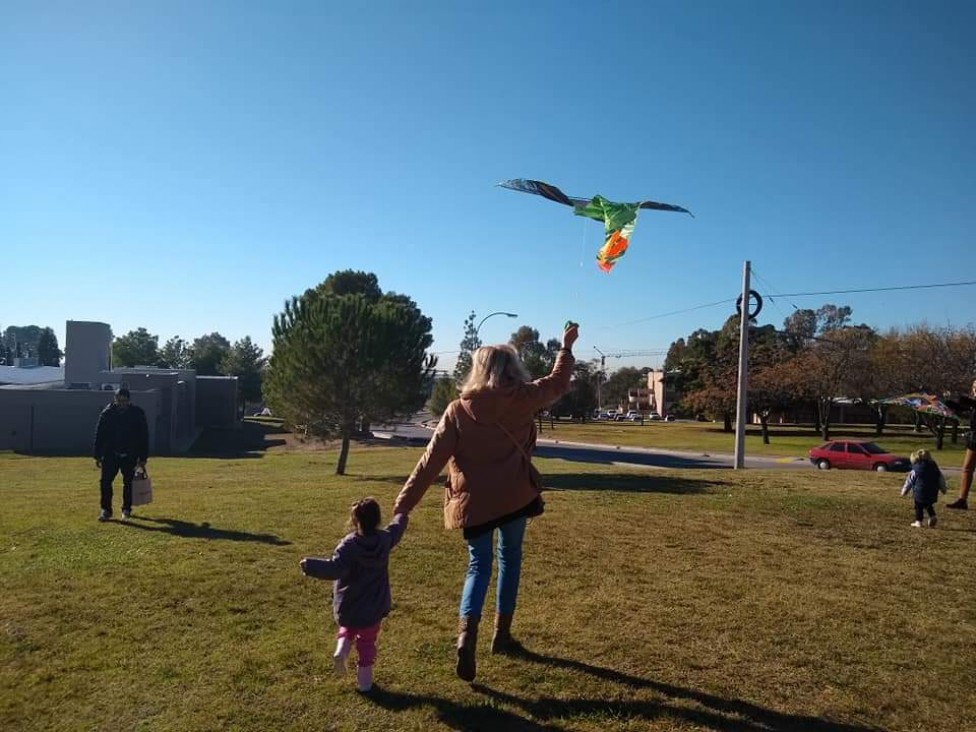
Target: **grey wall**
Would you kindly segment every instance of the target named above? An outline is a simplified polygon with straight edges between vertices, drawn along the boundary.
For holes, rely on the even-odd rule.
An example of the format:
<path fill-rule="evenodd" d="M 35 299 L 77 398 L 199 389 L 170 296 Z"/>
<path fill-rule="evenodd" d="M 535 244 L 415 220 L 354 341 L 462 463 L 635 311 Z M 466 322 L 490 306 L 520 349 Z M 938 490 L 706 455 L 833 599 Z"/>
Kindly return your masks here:
<path fill-rule="evenodd" d="M 112 393 L 77 390 L 0 390 L 0 450 L 11 450 L 40 453 L 90 454 L 99 412 L 112 400 Z M 132 401 L 144 409 L 148 421 L 151 453 L 156 453 L 156 426 L 159 414 L 160 396 L 157 391 L 141 392 L 132 391 Z"/>
<path fill-rule="evenodd" d="M 197 376 L 196 382 L 197 394 L 197 424 L 203 427 L 231 427 L 239 423 L 238 381 L 236 377 L 227 377 Z"/>
<path fill-rule="evenodd" d="M 103 374 L 104 379 L 127 385 L 130 390 L 157 390 L 160 395 L 160 406 L 157 427 L 157 438 L 156 451 L 162 454 L 183 452 L 189 448 L 196 436 L 196 372 L 192 370 L 121 368 Z"/>
<path fill-rule="evenodd" d="M 111 329 L 105 322 L 67 321 L 65 388 L 0 388 L 0 450 L 89 454 L 98 414 L 113 398 L 112 390 L 100 390 L 103 385 L 128 386 L 134 403 L 145 409 L 150 433 L 150 453 L 155 454 L 178 454 L 191 448 L 201 426 L 230 427 L 238 424 L 238 385 L 236 377 L 197 377 L 195 370 L 144 368 L 111 369 Z M 72 384 L 91 384 L 92 390 L 66 388 Z"/>
<path fill-rule="evenodd" d="M 75 321 L 68 320 L 66 324 L 65 360 L 65 384 L 82 383 L 92 384 L 93 388 L 98 389 L 100 384 L 100 374 L 111 369 L 111 354 L 112 332 L 109 325 L 101 322 Z"/>

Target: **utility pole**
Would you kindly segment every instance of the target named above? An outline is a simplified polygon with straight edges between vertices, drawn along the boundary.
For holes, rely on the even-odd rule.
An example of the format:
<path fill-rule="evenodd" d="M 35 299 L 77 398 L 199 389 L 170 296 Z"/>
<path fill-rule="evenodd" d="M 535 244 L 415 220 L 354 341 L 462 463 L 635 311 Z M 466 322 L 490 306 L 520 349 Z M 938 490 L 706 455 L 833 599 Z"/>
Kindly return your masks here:
<path fill-rule="evenodd" d="M 593 348 L 601 355 L 601 369 L 597 376 L 598 404 L 598 411 L 602 412 L 602 400 L 601 389 L 605 365 L 605 361 L 606 355 L 596 347 Z"/>
<path fill-rule="evenodd" d="M 747 412 L 748 368 L 748 342 L 750 298 L 750 260 L 745 260 L 743 270 L 743 280 L 740 313 L 740 339 L 737 392 L 736 427 L 734 462 L 734 469 L 744 469 L 745 431 L 745 424 Z"/>

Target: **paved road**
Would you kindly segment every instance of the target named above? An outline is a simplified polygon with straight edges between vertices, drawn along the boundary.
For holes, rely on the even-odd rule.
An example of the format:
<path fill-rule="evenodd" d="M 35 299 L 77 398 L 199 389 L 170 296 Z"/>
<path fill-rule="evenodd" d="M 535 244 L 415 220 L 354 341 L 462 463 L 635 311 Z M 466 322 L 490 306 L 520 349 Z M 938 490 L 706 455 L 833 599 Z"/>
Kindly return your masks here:
<path fill-rule="evenodd" d="M 734 467 L 734 456 L 730 454 L 715 454 L 631 447 L 618 447 L 561 441 L 541 438 L 534 453 L 540 457 L 592 463 L 664 469 L 724 469 Z M 373 428 L 374 437 L 412 444 L 426 444 L 432 434 L 429 429 L 418 423 L 399 423 Z M 785 458 L 751 457 L 746 455 L 745 462 L 746 468 L 777 469 L 816 469 L 805 457 Z"/>
<path fill-rule="evenodd" d="M 539 439 L 535 453 L 539 457 L 615 465 L 667 469 L 726 469 L 734 467 L 734 454 L 709 453 L 630 447 L 617 447 Z M 746 454 L 744 467 L 767 469 L 816 469 L 806 458 L 784 458 L 750 457 Z"/>

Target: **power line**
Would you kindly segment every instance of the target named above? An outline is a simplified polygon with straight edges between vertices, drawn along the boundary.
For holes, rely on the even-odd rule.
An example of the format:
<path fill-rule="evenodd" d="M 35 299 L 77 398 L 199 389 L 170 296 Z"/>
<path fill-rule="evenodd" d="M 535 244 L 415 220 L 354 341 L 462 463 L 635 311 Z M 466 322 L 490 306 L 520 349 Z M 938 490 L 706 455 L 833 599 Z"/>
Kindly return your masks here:
<path fill-rule="evenodd" d="M 735 302 L 735 297 L 714 302 L 691 307 L 650 316 L 635 320 L 624 322 L 612 327 L 622 327 L 640 323 L 656 319 L 685 313 Z"/>
<path fill-rule="evenodd" d="M 657 356 L 667 355 L 667 350 L 621 350 L 619 351 L 610 351 L 602 355 L 607 358 L 629 358 L 634 357 Z"/>
<path fill-rule="evenodd" d="M 772 290 L 773 288 L 772 284 L 766 280 L 757 272 L 755 268 L 751 268 L 751 274 L 759 281 L 760 281 L 767 290 Z M 785 316 L 786 314 L 780 307 L 776 299 L 776 296 L 767 294 L 767 298 L 772 305 L 774 306 Z M 790 303 L 794 310 L 800 310 L 794 303 Z"/>
<path fill-rule="evenodd" d="M 842 290 L 835 290 L 816 292 L 782 293 L 766 293 L 767 298 L 781 298 L 845 294 L 867 293 L 906 290 L 969 286 L 976 285 L 976 281 L 962 281 L 958 282 L 898 286 L 871 288 L 861 288 Z M 628 326 L 646 322 L 651 320 L 678 315 L 721 305 L 736 303 L 735 297 L 658 314 L 605 327 L 604 330 Z M 798 309 L 796 305 L 791 303 L 793 309 Z"/>
<path fill-rule="evenodd" d="M 855 294 L 911 290 L 971 286 L 976 285 L 976 281 L 961 281 L 955 282 L 868 288 L 857 288 L 853 289 L 788 293 L 766 293 L 768 299 L 815 296 L 846 294 Z M 654 320 L 736 302 L 734 297 L 649 316 L 604 327 L 602 330 L 609 330 L 638 324 Z M 460 349 L 433 352 L 437 355 L 446 355 L 461 353 Z M 794 309 L 799 309 L 795 304 L 790 303 Z"/>
<path fill-rule="evenodd" d="M 867 293 L 904 290 L 941 288 L 948 287 L 970 286 L 976 285 L 976 281 L 965 281 L 959 282 L 916 285 L 893 286 L 889 287 L 852 289 L 815 292 L 783 293 L 772 294 L 766 295 L 769 297 L 791 297 L 814 296 L 842 294 Z"/>

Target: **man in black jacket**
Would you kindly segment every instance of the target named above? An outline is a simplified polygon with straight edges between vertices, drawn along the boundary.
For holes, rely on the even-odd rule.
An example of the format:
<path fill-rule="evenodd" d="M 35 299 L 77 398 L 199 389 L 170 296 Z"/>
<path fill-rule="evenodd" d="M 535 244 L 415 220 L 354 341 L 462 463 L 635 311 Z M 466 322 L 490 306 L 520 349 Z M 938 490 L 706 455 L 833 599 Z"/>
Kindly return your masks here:
<path fill-rule="evenodd" d="M 947 399 L 945 404 L 958 411 L 970 410 L 970 422 L 966 445 L 966 450 L 963 462 L 959 497 L 954 501 L 946 505 L 947 508 L 964 510 L 968 510 L 968 499 L 976 467 L 976 381 L 974 381 L 971 388 L 971 397 L 960 396 L 956 399 Z"/>
<path fill-rule="evenodd" d="M 93 453 L 96 464 L 101 470 L 100 488 L 101 492 L 101 511 L 98 521 L 108 521 L 112 516 L 113 482 L 117 474 L 121 471 L 123 480 L 122 518 L 127 520 L 131 515 L 132 483 L 136 467 L 144 470 L 148 455 L 148 428 L 145 413 L 140 407 L 131 404 L 129 390 L 123 387 L 116 390 L 113 402 L 106 406 L 100 414 L 96 429 Z"/>

